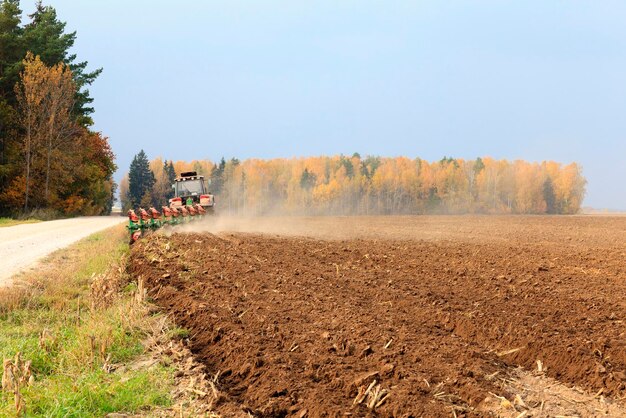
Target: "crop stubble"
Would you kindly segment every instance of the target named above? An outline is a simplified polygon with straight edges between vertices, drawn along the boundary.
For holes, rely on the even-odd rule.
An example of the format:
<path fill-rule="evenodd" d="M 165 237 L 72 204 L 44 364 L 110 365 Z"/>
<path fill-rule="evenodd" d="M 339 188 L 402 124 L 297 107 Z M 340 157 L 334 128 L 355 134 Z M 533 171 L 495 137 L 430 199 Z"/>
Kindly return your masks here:
<path fill-rule="evenodd" d="M 501 391 L 492 378 L 496 374 L 506 375 L 513 365 L 536 371 L 540 361 L 545 374 L 566 384 L 616 399 L 626 395 L 626 341 L 624 333 L 626 277 L 624 237 L 626 218 L 475 217 L 425 218 L 389 217 L 354 220 L 330 218 L 309 222 L 313 237 L 242 233 L 153 235 L 137 244 L 132 253 L 132 274 L 143 277 L 151 297 L 191 333 L 191 348 L 212 373 L 220 372 L 219 383 L 226 396 L 216 410 L 226 415 L 242 412 L 241 405 L 259 416 L 369 414 L 387 416 L 423 416 L 480 415 L 487 394 Z M 302 227 L 306 221 L 286 220 Z M 326 230 L 332 239 L 319 238 Z"/>

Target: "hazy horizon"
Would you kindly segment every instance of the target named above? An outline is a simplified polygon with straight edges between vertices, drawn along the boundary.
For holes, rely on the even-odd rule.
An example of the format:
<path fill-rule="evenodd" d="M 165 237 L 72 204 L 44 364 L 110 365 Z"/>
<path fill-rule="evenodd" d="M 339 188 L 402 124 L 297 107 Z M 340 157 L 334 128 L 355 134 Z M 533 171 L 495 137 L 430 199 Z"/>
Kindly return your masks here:
<path fill-rule="evenodd" d="M 431 161 L 447 156 L 469 159 L 487 156 L 500 159 L 581 163 L 588 182 L 584 206 L 626 210 L 626 196 L 622 182 L 626 177 L 624 127 L 626 50 L 626 6 L 617 2 L 543 2 L 505 3 L 493 1 L 456 3 L 430 2 L 275 2 L 209 1 L 205 2 L 121 1 L 76 2 L 67 0 L 44 1 L 56 8 L 61 20 L 68 22 L 67 31 L 78 31 L 75 49 L 79 60 L 89 60 L 89 69 L 105 68 L 90 90 L 95 100 L 95 128 L 110 137 L 119 168 L 116 180 L 127 170 L 133 155 L 143 148 L 151 158 L 159 156 L 172 160 L 292 157 L 343 154 L 419 157 Z M 25 15 L 34 9 L 34 3 L 21 1 Z"/>

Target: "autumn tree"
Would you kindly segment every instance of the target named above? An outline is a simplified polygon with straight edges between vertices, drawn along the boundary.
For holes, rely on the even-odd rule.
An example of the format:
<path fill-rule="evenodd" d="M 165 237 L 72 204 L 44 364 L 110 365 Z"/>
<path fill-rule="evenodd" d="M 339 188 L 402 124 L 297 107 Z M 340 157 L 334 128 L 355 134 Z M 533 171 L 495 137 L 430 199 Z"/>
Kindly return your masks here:
<path fill-rule="evenodd" d="M 175 181 L 176 174 L 173 162 L 166 160 L 164 161 L 159 157 L 150 162 L 150 169 L 154 175 L 155 179 L 155 183 L 151 191 L 150 199 L 151 198 L 150 205 L 157 207 L 159 207 L 166 204 L 168 200 L 174 196 L 174 191 L 172 187 Z M 197 161 L 192 164 L 196 170 L 202 165 L 202 162 Z"/>
<path fill-rule="evenodd" d="M 540 163 L 500 160 L 485 157 L 469 160 L 447 157 L 435 162 L 403 157 L 388 158 L 356 155 L 351 157 L 339 156 L 262 160 L 254 159 L 240 161 L 236 159 L 223 159 L 217 164 L 207 161 L 177 162 L 173 165 L 180 171 L 211 167 L 212 192 L 216 194 L 220 203 L 220 212 L 253 215 L 272 213 L 299 214 L 367 214 L 480 213 L 576 213 L 580 208 L 584 195 L 586 183 L 579 166 L 575 164 L 564 165 L 549 161 Z M 153 161 L 153 166 L 165 167 L 164 162 L 159 159 Z"/>
<path fill-rule="evenodd" d="M 36 56 L 29 52 L 23 62 L 24 69 L 15 88 L 22 131 L 21 144 L 24 166 L 23 176 L 15 176 L 13 183 L 14 199 L 19 200 L 19 192 L 23 191 L 24 212 L 31 206 L 38 207 L 53 207 L 65 213 L 80 213 L 79 207 L 92 213 L 95 211 L 90 207 L 95 201 L 85 201 L 88 191 L 81 189 L 75 190 L 74 199 L 67 200 L 68 192 L 68 185 L 74 184 L 86 170 L 86 166 L 91 166 L 94 160 L 83 159 L 86 153 L 101 152 L 102 157 L 114 159 L 107 141 L 78 124 L 71 113 L 75 95 L 75 85 L 71 73 L 65 64 L 61 63 L 49 68 Z M 100 203 L 103 209 L 110 210 L 114 189 L 114 185 L 109 185 L 104 188 L 104 193 L 110 193 L 110 197 L 104 200 L 100 197 L 90 196 Z M 102 162 L 105 167 L 98 171 L 103 181 L 110 182 L 112 161 Z M 95 144 L 104 148 L 98 150 L 89 147 Z M 34 189 L 37 199 L 31 204 Z"/>
<path fill-rule="evenodd" d="M 130 201 L 129 194 L 129 178 L 127 172 L 120 181 L 119 186 L 119 192 L 121 208 L 125 212 L 132 208 L 132 205 Z"/>
<path fill-rule="evenodd" d="M 74 143 L 74 151 L 64 156 L 63 161 L 63 169 L 56 172 L 56 175 L 62 176 L 55 187 L 55 193 L 58 203 L 56 207 L 66 215 L 100 215 L 109 213 L 113 204 L 115 192 L 117 187 L 112 177 L 117 168 L 113 161 L 115 157 L 110 147 L 108 139 L 100 133 L 90 131 L 82 127 Z"/>
<path fill-rule="evenodd" d="M 107 138 L 90 130 L 92 107 L 92 99 L 87 88 L 98 76 L 102 70 L 87 71 L 87 62 L 78 61 L 76 55 L 70 52 L 76 39 L 76 32 L 65 32 L 66 24 L 58 19 L 55 9 L 38 1 L 35 11 L 23 23 L 18 0 L 0 0 L 0 215 L 13 215 L 20 207 L 23 212 L 32 208 L 49 210 L 50 214 L 104 213 L 110 209 L 116 187 L 112 179 L 111 167 L 115 167 Z M 95 162 L 86 157 L 95 158 Z"/>
<path fill-rule="evenodd" d="M 49 197 L 52 158 L 62 150 L 63 146 L 73 139 L 78 128 L 71 114 L 73 108 L 76 91 L 74 80 L 68 66 L 61 62 L 48 69 L 47 80 L 47 93 L 44 101 L 45 135 L 45 157 L 46 161 L 44 195 L 44 199 L 47 201 Z"/>
<path fill-rule="evenodd" d="M 22 140 L 22 150 L 24 162 L 24 212 L 28 209 L 33 168 L 39 150 L 44 142 L 44 133 L 46 126 L 46 105 L 49 87 L 48 69 L 39 58 L 28 53 L 24 61 L 24 70 L 20 77 L 20 82 L 16 86 L 16 95 L 21 116 L 20 120 L 24 133 Z"/>

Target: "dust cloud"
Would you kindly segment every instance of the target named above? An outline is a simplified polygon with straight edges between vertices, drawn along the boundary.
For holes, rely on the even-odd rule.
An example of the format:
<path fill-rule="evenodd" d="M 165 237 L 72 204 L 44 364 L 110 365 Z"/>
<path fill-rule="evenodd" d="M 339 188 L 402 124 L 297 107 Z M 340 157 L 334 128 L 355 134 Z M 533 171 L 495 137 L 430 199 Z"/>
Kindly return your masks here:
<path fill-rule="evenodd" d="M 469 243 L 484 242 L 499 242 L 508 245 L 513 239 L 516 243 L 521 240 L 533 242 L 548 242 L 561 246 L 575 245 L 576 241 L 572 237 L 573 231 L 586 241 L 600 247 L 610 246 L 613 242 L 624 242 L 626 238 L 626 229 L 622 229 L 625 217 L 575 216 L 483 216 L 479 215 L 441 216 L 410 215 L 402 216 L 264 216 L 252 217 L 221 215 L 207 217 L 201 221 L 159 230 L 158 234 L 205 232 L 219 235 L 231 233 L 247 233 L 334 240 L 364 239 L 387 240 L 422 240 L 436 242 L 449 240 L 464 241 Z M 610 235 L 615 239 L 608 241 L 602 238 Z M 598 228 L 603 230 L 603 234 L 597 235 Z M 618 225 L 617 230 L 613 225 Z"/>
<path fill-rule="evenodd" d="M 336 227 L 338 222 L 345 217 L 317 217 L 283 216 L 242 217 L 234 216 L 216 216 L 208 217 L 202 221 L 179 226 L 169 232 L 183 233 L 206 232 L 214 234 L 237 233 L 246 233 L 288 236 L 302 236 L 316 238 L 326 238 L 345 239 L 364 236 L 366 232 L 363 228 L 359 229 L 355 222 L 349 222 L 346 216 L 341 229 Z"/>

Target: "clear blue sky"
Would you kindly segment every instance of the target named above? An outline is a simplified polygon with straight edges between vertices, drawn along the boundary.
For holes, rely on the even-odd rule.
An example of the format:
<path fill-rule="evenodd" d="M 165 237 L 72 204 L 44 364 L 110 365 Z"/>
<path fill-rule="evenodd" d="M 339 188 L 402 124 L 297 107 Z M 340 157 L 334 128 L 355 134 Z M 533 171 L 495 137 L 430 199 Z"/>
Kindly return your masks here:
<path fill-rule="evenodd" d="M 151 158 L 159 155 L 167 159 L 277 157 L 362 153 L 389 156 L 403 155 L 434 160 L 447 156 L 470 158 L 481 156 L 512 159 L 574 161 L 581 163 L 589 183 L 586 205 L 626 210 L 626 3 L 619 1 L 335 1 L 270 1 L 48 0 L 71 30 L 78 30 L 76 52 L 94 68 L 104 66 L 104 72 L 91 89 L 96 100 L 95 127 L 110 137 L 121 171 L 126 171 L 133 155 L 143 147 Z M 32 11 L 34 2 L 21 2 L 25 11 Z"/>

